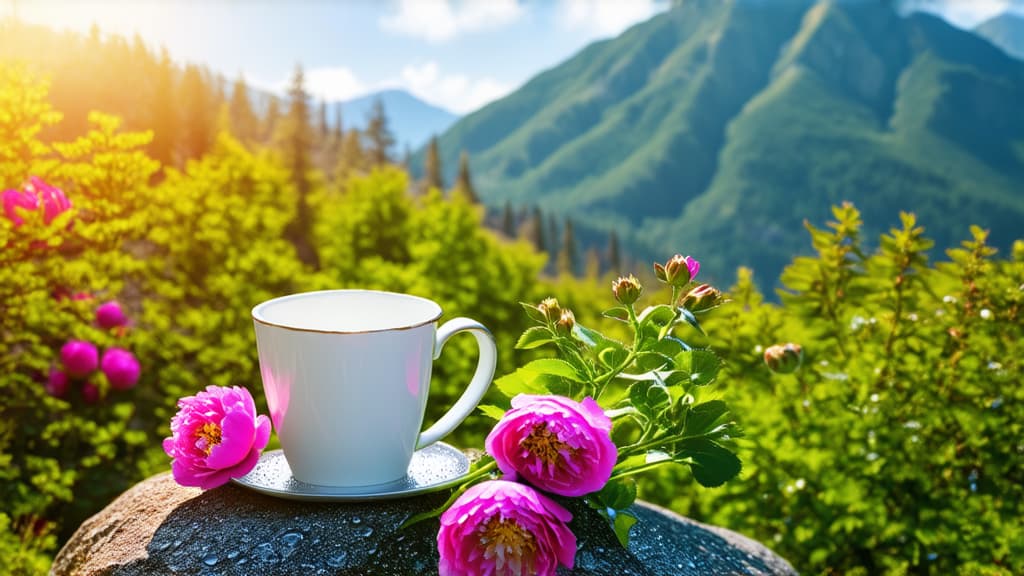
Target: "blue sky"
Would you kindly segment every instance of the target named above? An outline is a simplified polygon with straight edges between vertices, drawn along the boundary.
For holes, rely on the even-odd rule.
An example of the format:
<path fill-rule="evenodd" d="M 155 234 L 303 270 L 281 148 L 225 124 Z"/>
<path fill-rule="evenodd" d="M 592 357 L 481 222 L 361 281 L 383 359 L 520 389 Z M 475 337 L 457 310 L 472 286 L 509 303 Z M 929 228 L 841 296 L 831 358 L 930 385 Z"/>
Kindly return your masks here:
<path fill-rule="evenodd" d="M 203 63 L 233 79 L 241 72 L 252 85 L 282 93 L 296 63 L 301 62 L 307 71 L 307 88 L 315 96 L 329 100 L 351 99 L 384 88 L 404 88 L 425 101 L 464 114 L 515 89 L 535 74 L 562 61 L 592 41 L 617 35 L 624 29 L 667 8 L 667 0 L 353 0 L 341 1 L 227 0 L 202 2 L 181 0 L 96 1 L 78 0 L 5 0 L 27 21 L 86 32 L 94 21 L 102 31 L 130 35 L 138 32 L 151 46 L 165 45 L 175 61 Z M 1013 5 L 1020 9 L 1022 0 L 921 0 L 962 26 L 970 26 Z"/>

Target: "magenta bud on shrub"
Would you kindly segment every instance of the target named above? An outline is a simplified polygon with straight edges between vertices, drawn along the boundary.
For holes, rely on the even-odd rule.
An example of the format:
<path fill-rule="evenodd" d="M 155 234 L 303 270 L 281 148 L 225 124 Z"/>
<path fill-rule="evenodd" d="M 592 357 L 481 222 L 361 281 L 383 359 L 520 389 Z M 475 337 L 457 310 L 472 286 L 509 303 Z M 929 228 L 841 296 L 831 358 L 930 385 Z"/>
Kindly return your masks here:
<path fill-rule="evenodd" d="M 70 376 L 77 377 L 83 377 L 87 376 L 98 368 L 99 356 L 96 346 L 89 342 L 78 340 L 70 340 L 61 349 L 60 354 L 62 362 L 66 371 Z"/>
<path fill-rule="evenodd" d="M 69 379 L 66 373 L 55 368 L 51 368 L 45 387 L 46 392 L 52 396 L 60 398 L 65 396 L 67 392 L 69 384 Z"/>
<path fill-rule="evenodd" d="M 110 329 L 122 326 L 127 323 L 127 319 L 119 303 L 115 301 L 110 301 L 99 306 L 96 311 L 96 321 L 98 325 L 105 329 Z"/>
<path fill-rule="evenodd" d="M 81 394 L 83 401 L 87 404 L 96 404 L 100 398 L 100 390 L 93 382 L 87 382 L 82 385 Z"/>
<path fill-rule="evenodd" d="M 112 389 L 119 390 L 128 390 L 135 386 L 140 375 L 140 367 L 139 363 L 132 353 L 120 348 L 110 348 L 104 352 L 101 363 L 101 369 L 107 378 Z"/>
<path fill-rule="evenodd" d="M 684 286 L 697 276 L 701 266 L 697 260 L 689 256 L 684 256 L 676 254 L 663 265 L 655 262 L 654 269 L 657 279 L 671 286 L 678 287 Z"/>
<path fill-rule="evenodd" d="M 764 360 L 769 369 L 776 373 L 783 374 L 789 374 L 794 372 L 800 367 L 803 357 L 802 347 L 798 344 L 792 343 L 788 343 L 783 345 L 774 345 L 767 348 L 764 353 Z"/>

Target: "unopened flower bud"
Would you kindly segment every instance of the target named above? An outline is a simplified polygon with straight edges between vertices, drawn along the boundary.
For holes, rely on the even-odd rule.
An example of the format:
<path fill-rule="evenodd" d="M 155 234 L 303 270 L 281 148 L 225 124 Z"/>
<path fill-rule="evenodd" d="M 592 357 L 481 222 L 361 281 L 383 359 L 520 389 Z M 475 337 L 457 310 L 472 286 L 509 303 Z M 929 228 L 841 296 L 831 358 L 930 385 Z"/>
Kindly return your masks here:
<path fill-rule="evenodd" d="M 781 374 L 789 374 L 794 372 L 800 367 L 803 357 L 802 347 L 798 344 L 792 343 L 787 343 L 783 345 L 774 345 L 767 348 L 764 353 L 764 360 L 766 364 L 773 372 Z"/>
<path fill-rule="evenodd" d="M 615 297 L 618 302 L 624 305 L 630 305 L 636 302 L 642 292 L 643 288 L 638 279 L 631 274 L 629 277 L 620 277 L 612 283 L 612 290 Z"/>
<path fill-rule="evenodd" d="M 654 267 L 656 276 L 659 280 L 672 286 L 679 287 L 684 286 L 697 276 L 700 266 L 698 261 L 689 256 L 683 257 L 682 255 L 676 254 L 663 265 L 655 262 Z"/>
<path fill-rule="evenodd" d="M 117 301 L 109 301 L 99 306 L 96 311 L 95 316 L 97 324 L 105 329 L 110 329 L 123 326 L 127 324 L 127 319 L 120 305 Z"/>
<path fill-rule="evenodd" d="M 715 307 L 721 303 L 722 295 L 720 291 L 708 284 L 701 284 L 688 291 L 680 300 L 678 305 L 694 313 L 705 311 Z"/>
<path fill-rule="evenodd" d="M 90 342 L 77 340 L 71 340 L 61 348 L 60 355 L 65 370 L 70 376 L 77 377 L 86 377 L 98 367 L 99 361 L 99 355 L 96 346 Z"/>
<path fill-rule="evenodd" d="M 562 315 L 562 310 L 556 298 L 544 298 L 537 308 L 549 323 L 555 323 L 559 321 Z"/>
<path fill-rule="evenodd" d="M 63 397 L 67 392 L 69 385 L 69 379 L 66 373 L 56 368 L 51 368 L 45 385 L 45 389 L 47 393 L 54 397 Z"/>
<path fill-rule="evenodd" d="M 91 382 L 87 382 L 82 385 L 80 392 L 84 403 L 92 405 L 97 403 L 100 399 L 100 391 L 98 386 Z"/>
<path fill-rule="evenodd" d="M 561 310 L 561 315 L 556 325 L 556 330 L 560 335 L 567 336 L 571 334 L 575 325 L 575 318 L 573 313 L 570 309 Z"/>

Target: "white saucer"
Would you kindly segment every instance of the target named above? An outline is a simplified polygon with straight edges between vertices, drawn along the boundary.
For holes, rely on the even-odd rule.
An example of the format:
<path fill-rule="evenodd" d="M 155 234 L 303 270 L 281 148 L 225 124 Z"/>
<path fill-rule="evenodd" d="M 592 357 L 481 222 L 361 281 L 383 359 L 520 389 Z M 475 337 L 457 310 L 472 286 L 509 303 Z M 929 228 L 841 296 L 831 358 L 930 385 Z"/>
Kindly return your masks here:
<path fill-rule="evenodd" d="M 324 486 L 305 483 L 295 479 L 281 449 L 263 453 L 254 469 L 244 476 L 233 480 L 237 484 L 266 495 L 295 500 L 330 502 L 345 502 L 379 500 L 401 498 L 443 489 L 456 485 L 468 474 L 470 466 L 469 460 L 463 452 L 443 442 L 439 442 L 415 452 L 405 478 L 396 482 L 386 484 L 353 488 Z"/>

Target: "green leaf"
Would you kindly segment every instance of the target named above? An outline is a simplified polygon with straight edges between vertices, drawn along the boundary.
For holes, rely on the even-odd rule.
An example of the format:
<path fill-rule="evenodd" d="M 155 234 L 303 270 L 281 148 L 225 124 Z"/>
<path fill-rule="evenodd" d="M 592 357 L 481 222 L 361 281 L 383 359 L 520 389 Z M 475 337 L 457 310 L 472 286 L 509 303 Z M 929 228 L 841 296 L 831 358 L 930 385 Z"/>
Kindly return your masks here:
<path fill-rule="evenodd" d="M 504 416 L 505 410 L 497 406 L 491 405 L 479 405 L 478 408 L 481 412 L 487 416 L 496 420 L 501 420 Z"/>
<path fill-rule="evenodd" d="M 537 373 L 533 372 L 527 372 L 521 368 L 516 371 L 495 380 L 493 385 L 508 398 L 512 398 L 520 394 L 528 394 L 541 395 L 548 394 L 547 389 L 537 382 Z"/>
<path fill-rule="evenodd" d="M 573 334 L 578 340 L 599 353 L 606 349 L 610 349 L 625 350 L 624 345 L 616 340 L 607 337 L 598 331 L 587 328 L 577 323 L 574 327 Z"/>
<path fill-rule="evenodd" d="M 553 341 L 553 336 L 550 330 L 545 326 L 536 326 L 528 329 L 521 335 L 514 348 L 521 349 L 532 349 Z"/>
<path fill-rule="evenodd" d="M 605 367 L 614 369 L 619 367 L 626 359 L 629 355 L 627 351 L 621 348 L 607 348 L 598 353 L 598 359 Z"/>
<path fill-rule="evenodd" d="M 629 319 L 629 315 L 628 310 L 624 307 L 619 306 L 611 308 L 602 312 L 602 316 L 618 320 L 626 323 Z"/>
<path fill-rule="evenodd" d="M 682 319 L 698 331 L 702 335 L 706 336 L 706 334 L 700 325 L 699 322 L 692 312 L 684 308 L 679 308 L 681 315 Z"/>
<path fill-rule="evenodd" d="M 695 479 L 704 487 L 718 487 L 738 475 L 742 468 L 742 464 L 738 457 L 728 449 L 706 438 L 696 438 L 682 441 L 678 444 L 674 458 L 677 462 L 689 464 Z"/>
<path fill-rule="evenodd" d="M 537 307 L 531 304 L 523 302 L 520 302 L 520 304 L 524 309 L 528 317 L 536 322 L 546 325 L 547 321 L 544 315 L 539 311 Z"/>
<path fill-rule="evenodd" d="M 618 539 L 623 548 L 628 548 L 631 527 L 637 522 L 637 518 L 631 514 L 623 513 L 618 513 L 615 518 L 613 528 Z"/>
<path fill-rule="evenodd" d="M 636 360 L 636 364 L 639 369 L 643 371 L 659 370 L 664 368 L 668 364 L 672 362 L 672 358 L 657 352 L 649 351 L 637 353 Z"/>
<path fill-rule="evenodd" d="M 538 374 L 535 382 L 546 389 L 545 394 L 551 394 L 568 397 L 577 400 L 581 400 L 581 393 L 584 387 L 582 384 L 566 378 L 549 374 Z"/>
<path fill-rule="evenodd" d="M 712 383 L 716 378 L 721 365 L 720 358 L 709 350 L 689 350 L 677 354 L 675 358 L 676 370 L 689 374 L 690 383 L 700 386 Z"/>
<path fill-rule="evenodd" d="M 694 437 L 707 435 L 727 421 L 729 410 L 727 404 L 721 400 L 714 400 L 691 407 L 687 414 L 683 431 L 686 436 Z"/>
<path fill-rule="evenodd" d="M 650 420 L 655 420 L 660 413 L 671 407 L 671 397 L 664 384 L 656 380 L 640 380 L 631 385 L 629 389 L 629 399 L 633 406 L 642 414 Z"/>
<path fill-rule="evenodd" d="M 637 495 L 637 486 L 635 481 L 631 478 L 624 478 L 607 482 L 603 488 L 593 496 L 603 507 L 615 510 L 625 510 L 634 503 Z"/>
<path fill-rule="evenodd" d="M 659 306 L 648 307 L 639 315 L 638 320 L 642 326 L 654 325 L 659 329 L 664 326 L 670 324 L 676 317 L 676 312 L 673 307 L 666 305 L 657 305 Z"/>
<path fill-rule="evenodd" d="M 578 382 L 586 382 L 585 378 L 574 367 L 564 360 L 553 358 L 535 360 L 523 366 L 520 370 L 542 374 L 549 374 L 569 379 Z"/>

